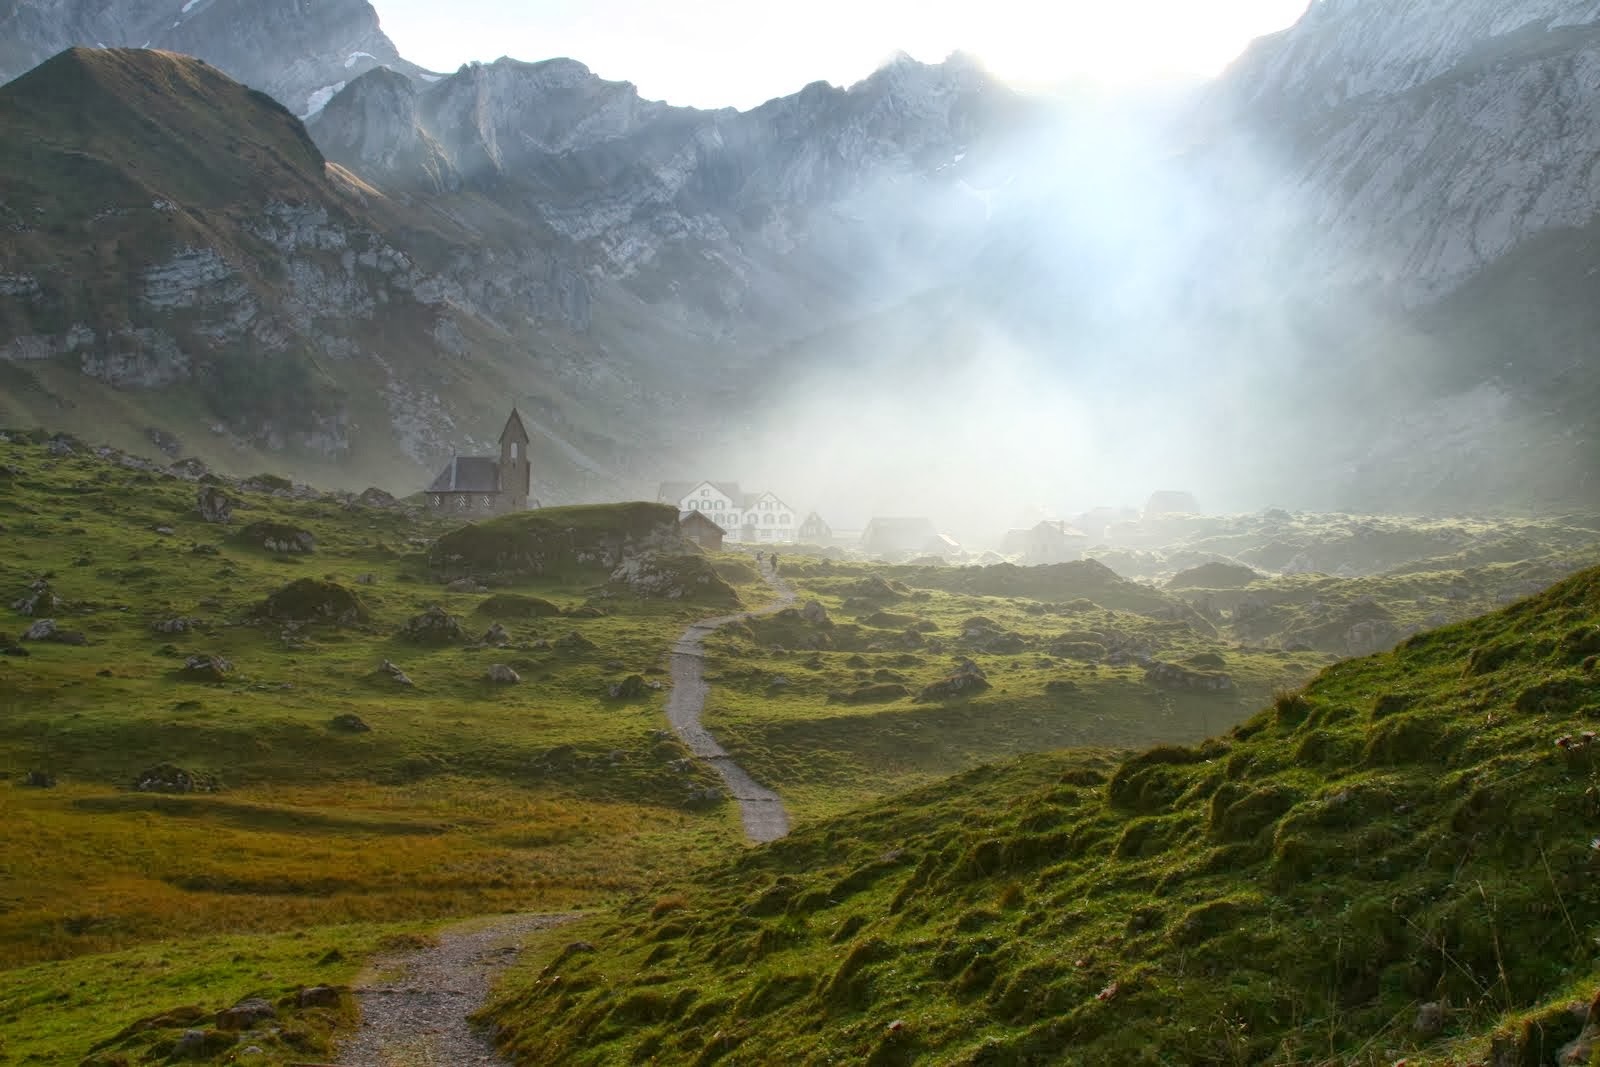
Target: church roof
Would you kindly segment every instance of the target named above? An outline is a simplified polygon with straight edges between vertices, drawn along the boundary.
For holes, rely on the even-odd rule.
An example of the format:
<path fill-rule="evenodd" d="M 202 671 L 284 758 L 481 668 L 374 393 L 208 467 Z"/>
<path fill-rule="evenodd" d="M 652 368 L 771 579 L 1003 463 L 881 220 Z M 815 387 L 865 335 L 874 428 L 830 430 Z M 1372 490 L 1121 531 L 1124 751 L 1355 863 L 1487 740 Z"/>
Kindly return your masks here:
<path fill-rule="evenodd" d="M 499 440 L 504 443 L 507 439 L 524 443 L 529 442 L 530 437 L 524 425 L 516 408 L 514 407 L 502 431 Z"/>
<path fill-rule="evenodd" d="M 500 475 L 498 458 L 492 457 L 455 456 L 426 490 L 432 493 L 449 492 L 496 493 L 500 491 Z"/>

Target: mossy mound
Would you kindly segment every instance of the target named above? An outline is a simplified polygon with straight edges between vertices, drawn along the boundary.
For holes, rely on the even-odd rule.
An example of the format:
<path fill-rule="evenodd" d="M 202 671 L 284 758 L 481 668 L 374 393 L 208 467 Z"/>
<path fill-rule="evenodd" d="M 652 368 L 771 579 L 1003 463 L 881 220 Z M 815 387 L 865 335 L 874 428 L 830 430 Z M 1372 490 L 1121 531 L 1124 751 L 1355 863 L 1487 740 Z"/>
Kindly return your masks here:
<path fill-rule="evenodd" d="M 1598 1013 L 1585 1013 L 1600 980 L 1594 954 L 1600 906 L 1596 835 L 1600 830 L 1600 663 L 1573 655 L 1600 621 L 1600 570 L 1591 570 L 1497 614 L 1410 638 L 1393 652 L 1339 663 L 1224 736 L 1196 746 L 1165 745 L 1120 763 L 1085 752 L 1038 756 L 979 770 L 848 815 L 803 825 L 788 838 L 681 881 L 671 915 L 651 914 L 652 893 L 588 935 L 598 951 L 510 980 L 491 1012 L 509 1046 L 531 1060 L 680 1062 L 703 1057 L 715 1033 L 717 1055 L 776 1062 L 1107 1063 L 1363 1062 L 1380 1046 L 1384 1061 L 1546 1063 Z M 667 1014 L 613 1012 L 646 996 Z"/>
<path fill-rule="evenodd" d="M 689 546 L 678 533 L 676 508 L 666 505 L 640 502 L 623 504 L 556 507 L 512 514 L 458 528 L 442 536 L 429 551 L 429 565 L 442 577 L 460 576 L 518 578 L 613 570 L 626 559 L 654 551 L 688 552 Z"/>
<path fill-rule="evenodd" d="M 561 608 L 552 602 L 536 596 L 517 594 L 495 594 L 484 599 L 474 610 L 474 614 L 503 619 L 520 619 L 557 616 L 562 614 Z"/>
<path fill-rule="evenodd" d="M 1168 581 L 1167 588 L 1175 590 L 1198 589 L 1218 590 L 1243 588 L 1262 576 L 1248 566 L 1217 561 L 1205 563 L 1181 572 Z"/>
<path fill-rule="evenodd" d="M 258 609 L 257 617 L 284 621 L 328 623 L 346 625 L 367 621 L 369 611 L 355 592 L 336 582 L 324 579 L 303 578 L 292 582 L 268 596 Z"/>

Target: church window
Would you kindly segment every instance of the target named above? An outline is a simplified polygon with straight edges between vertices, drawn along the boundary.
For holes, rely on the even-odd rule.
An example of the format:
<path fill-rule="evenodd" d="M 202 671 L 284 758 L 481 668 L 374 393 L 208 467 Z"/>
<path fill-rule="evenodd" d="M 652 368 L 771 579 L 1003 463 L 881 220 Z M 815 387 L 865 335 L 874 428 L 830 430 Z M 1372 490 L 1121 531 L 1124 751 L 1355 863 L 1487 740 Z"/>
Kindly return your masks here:
<path fill-rule="evenodd" d="M 514 442 L 510 446 L 510 456 L 512 460 L 517 460 L 519 457 L 519 444 Z"/>

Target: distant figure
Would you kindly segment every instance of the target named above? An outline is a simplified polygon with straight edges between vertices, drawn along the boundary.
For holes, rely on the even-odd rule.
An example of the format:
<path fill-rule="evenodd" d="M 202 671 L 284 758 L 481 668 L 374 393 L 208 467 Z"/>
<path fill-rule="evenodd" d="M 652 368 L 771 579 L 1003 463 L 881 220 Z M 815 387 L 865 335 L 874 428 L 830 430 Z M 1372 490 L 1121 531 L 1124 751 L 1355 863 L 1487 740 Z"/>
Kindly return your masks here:
<path fill-rule="evenodd" d="M 778 555 L 775 551 L 770 553 L 769 554 L 769 562 L 770 568 L 773 574 L 776 574 L 778 569 Z"/>
<path fill-rule="evenodd" d="M 759 566 L 763 559 L 763 553 L 758 550 L 755 554 L 755 558 Z"/>

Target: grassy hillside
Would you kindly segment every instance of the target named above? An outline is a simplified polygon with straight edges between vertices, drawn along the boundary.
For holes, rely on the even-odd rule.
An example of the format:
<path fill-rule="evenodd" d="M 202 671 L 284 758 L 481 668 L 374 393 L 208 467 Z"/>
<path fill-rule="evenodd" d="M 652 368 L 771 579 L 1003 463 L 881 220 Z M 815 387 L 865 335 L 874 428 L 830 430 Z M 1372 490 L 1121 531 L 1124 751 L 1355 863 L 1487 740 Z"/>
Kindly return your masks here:
<path fill-rule="evenodd" d="M 1030 757 L 973 772 L 816 825 L 695 879 L 666 881 L 610 918 L 552 939 L 506 987 L 491 1015 L 522 1062 L 803 1063 L 1456 1063 L 1479 1062 L 1545 1064 L 1577 1033 L 1598 981 L 1600 782 L 1600 571 L 1589 570 L 1502 612 L 1414 637 L 1392 653 L 1341 662 L 1224 735 L 1192 747 L 1164 744 L 1120 763 L 1092 752 Z"/>
<path fill-rule="evenodd" d="M 0 1062 L 73 1062 L 136 1018 L 198 1003 L 213 1012 L 252 990 L 274 999 L 302 984 L 348 981 L 375 946 L 447 915 L 597 907 L 662 871 L 741 842 L 733 806 L 703 800 L 714 782 L 664 730 L 661 692 L 618 701 L 608 687 L 632 674 L 663 678 L 662 654 L 686 622 L 706 612 L 696 603 L 611 594 L 604 576 L 560 567 L 556 576 L 447 590 L 428 568 L 427 547 L 450 528 L 382 498 L 322 493 L 269 476 L 238 482 L 188 476 L 77 442 L 19 437 L 0 442 L 0 781 Z M 433 604 L 462 629 L 434 644 L 404 633 Z M 213 488 L 234 500 L 231 523 L 205 522 L 196 498 Z M 522 683 L 498 686 L 484 677 L 494 663 L 514 668 Z M 313 536 L 312 553 L 269 551 L 264 542 L 300 544 L 299 532 Z M 66 640 L 20 639 L 47 617 Z M 193 656 L 225 659 L 223 673 L 186 669 Z M 582 516 L 600 532 L 608 509 L 588 508 Z M 629 509 L 617 507 L 614 525 L 625 531 Z"/>

